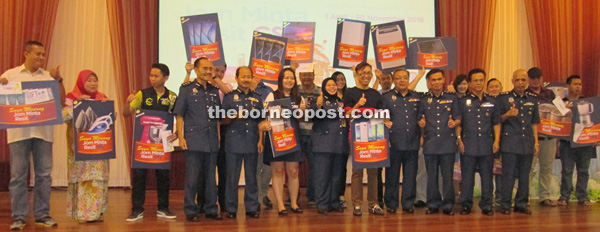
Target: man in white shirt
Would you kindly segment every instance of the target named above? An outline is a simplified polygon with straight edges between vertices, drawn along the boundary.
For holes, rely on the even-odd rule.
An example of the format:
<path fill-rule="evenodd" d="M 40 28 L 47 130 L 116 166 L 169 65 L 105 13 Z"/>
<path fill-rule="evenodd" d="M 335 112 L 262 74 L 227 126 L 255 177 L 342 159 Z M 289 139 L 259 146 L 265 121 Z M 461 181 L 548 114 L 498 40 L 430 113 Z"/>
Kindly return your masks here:
<path fill-rule="evenodd" d="M 52 154 L 53 126 L 35 126 L 29 127 L 7 129 L 7 140 L 10 150 L 10 161 L 11 179 L 9 185 L 13 223 L 10 227 L 11 230 L 16 230 L 24 228 L 29 208 L 27 189 L 27 179 L 29 168 L 29 155 L 33 154 L 33 162 L 35 174 L 34 197 L 34 214 L 36 224 L 49 227 L 58 225 L 49 215 L 49 204 L 52 180 L 50 175 L 52 168 Z M 36 41 L 27 41 L 24 47 L 25 64 L 6 71 L 0 77 L 0 82 L 3 86 L 10 82 L 44 81 L 51 80 L 59 81 L 61 102 L 64 102 L 65 91 L 62 82 L 58 68 L 54 69 L 49 72 L 42 69 L 41 66 L 46 56 L 44 48 L 42 44 Z"/>

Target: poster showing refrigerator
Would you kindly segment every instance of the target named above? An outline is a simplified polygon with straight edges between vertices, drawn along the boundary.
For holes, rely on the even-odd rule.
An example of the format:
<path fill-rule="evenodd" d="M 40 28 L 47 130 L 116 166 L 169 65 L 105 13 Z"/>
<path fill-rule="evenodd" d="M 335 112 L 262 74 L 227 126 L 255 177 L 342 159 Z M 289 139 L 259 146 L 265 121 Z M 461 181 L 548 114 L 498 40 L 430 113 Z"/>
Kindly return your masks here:
<path fill-rule="evenodd" d="M 254 31 L 253 36 L 249 66 L 252 69 L 254 77 L 259 77 L 264 81 L 271 84 L 277 84 L 279 73 L 283 68 L 285 61 L 286 49 L 288 38 L 277 36 Z"/>
<path fill-rule="evenodd" d="M 155 169 L 170 169 L 171 165 L 171 150 L 164 150 L 171 145 L 166 137 L 170 136 L 173 132 L 173 123 L 174 115 L 170 113 L 162 111 L 146 110 L 137 110 L 135 118 L 133 144 L 132 168 Z"/>
<path fill-rule="evenodd" d="M 115 116 L 114 107 L 114 101 L 106 101 L 106 102 L 91 100 L 78 100 L 73 102 L 73 126 L 75 161 L 115 159 L 115 139 L 114 120 Z"/>
<path fill-rule="evenodd" d="M 565 104 L 562 99 L 568 95 L 568 89 L 565 83 L 550 83 L 544 86 L 544 87 L 553 91 L 556 97 L 552 102 L 540 100 L 538 109 L 540 117 L 540 122 L 537 127 L 539 134 L 555 138 L 570 140 L 572 132 L 572 120 L 573 118 L 571 110 L 567 109 Z"/>
<path fill-rule="evenodd" d="M 370 22 L 354 20 L 342 18 L 337 18 L 337 26 L 333 64 L 333 68 L 349 69 L 361 62 L 366 62 L 367 58 L 369 34 Z"/>
<path fill-rule="evenodd" d="M 213 13 L 211 14 L 189 16 L 184 16 L 180 18 L 183 33 L 186 52 L 188 60 L 193 63 L 197 58 L 205 57 L 212 61 L 214 66 L 225 65 L 225 60 L 218 17 L 218 13 Z"/>
<path fill-rule="evenodd" d="M 370 118 L 372 119 L 364 118 L 354 118 L 350 124 L 350 131 L 351 135 L 350 140 L 352 155 L 353 169 L 355 169 L 389 167 L 390 163 L 389 154 L 389 148 L 388 144 L 389 132 L 388 128 L 384 124 L 383 119 Z"/>
<path fill-rule="evenodd" d="M 50 125 L 62 124 L 63 122 L 61 111 L 63 106 L 60 101 L 58 81 L 34 81 L 32 82 L 10 82 L 5 85 L 0 85 L 0 129 L 26 127 Z"/>
<path fill-rule="evenodd" d="M 457 55 L 456 50 L 456 39 L 453 37 L 409 37 L 408 63 L 407 68 L 412 69 L 420 69 L 424 67 L 428 69 L 436 68 L 441 69 L 455 69 L 457 65 L 456 62 Z"/>
<path fill-rule="evenodd" d="M 405 24 L 403 20 L 399 21 L 376 25 L 371 25 L 371 34 L 375 55 L 376 65 L 378 69 L 387 72 L 391 72 L 398 68 L 406 66 L 407 60 L 406 62 L 408 50 Z"/>
<path fill-rule="evenodd" d="M 269 111 L 268 119 L 270 122 L 272 129 L 268 131 L 271 142 L 273 155 L 275 157 L 282 156 L 294 152 L 300 151 L 299 142 L 298 144 L 299 139 L 295 130 L 292 125 L 292 109 L 291 100 L 287 98 L 272 101 L 267 103 L 267 108 Z"/>
<path fill-rule="evenodd" d="M 573 114 L 573 126 L 571 138 L 571 148 L 579 147 L 590 146 L 600 142 L 600 112 L 596 110 L 599 105 L 600 107 L 600 97 L 583 98 L 573 102 L 572 110 Z"/>
<path fill-rule="evenodd" d="M 313 63 L 314 45 L 314 36 L 316 24 L 315 22 L 283 22 L 283 37 L 288 38 L 285 59 L 285 65 L 289 65 L 292 63 Z"/>

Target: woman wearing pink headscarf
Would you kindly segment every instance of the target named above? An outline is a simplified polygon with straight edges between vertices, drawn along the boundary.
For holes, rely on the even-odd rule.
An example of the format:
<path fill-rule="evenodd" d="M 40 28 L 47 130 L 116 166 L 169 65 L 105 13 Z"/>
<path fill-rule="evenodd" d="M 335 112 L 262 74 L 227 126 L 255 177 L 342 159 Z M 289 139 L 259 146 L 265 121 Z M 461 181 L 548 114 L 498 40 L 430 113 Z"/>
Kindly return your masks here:
<path fill-rule="evenodd" d="M 109 164 L 108 160 L 75 161 L 74 153 L 73 122 L 72 124 L 73 112 L 72 108 L 74 100 L 82 100 L 84 99 L 106 101 L 107 97 L 102 93 L 97 91 L 98 87 L 98 77 L 92 70 L 83 70 L 79 74 L 76 84 L 72 91 L 67 94 L 65 102 L 66 106 L 63 110 L 63 117 L 67 125 L 68 177 L 67 211 L 69 216 L 82 223 L 99 221 L 103 221 L 103 214 L 106 210 L 108 190 Z"/>

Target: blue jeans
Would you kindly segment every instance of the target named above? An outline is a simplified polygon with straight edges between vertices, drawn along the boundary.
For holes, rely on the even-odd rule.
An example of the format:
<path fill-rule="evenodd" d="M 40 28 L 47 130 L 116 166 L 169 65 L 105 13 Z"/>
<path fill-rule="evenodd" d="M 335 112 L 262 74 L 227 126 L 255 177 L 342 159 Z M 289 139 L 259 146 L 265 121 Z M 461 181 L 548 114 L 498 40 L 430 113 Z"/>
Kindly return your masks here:
<path fill-rule="evenodd" d="M 200 173 L 203 173 L 205 180 L 205 197 L 204 212 L 208 215 L 218 213 L 217 198 L 217 191 L 215 175 L 216 168 L 217 152 L 210 153 L 186 150 L 185 155 L 186 168 L 185 173 L 185 180 L 184 211 L 185 215 L 197 215 L 199 208 L 195 201 L 196 197 L 198 181 L 200 177 Z"/>
<path fill-rule="evenodd" d="M 238 205 L 238 194 L 239 182 L 242 164 L 243 160 L 245 175 L 245 181 L 244 202 L 245 208 L 247 213 L 260 211 L 260 206 L 258 196 L 258 191 L 256 173 L 258 154 L 256 153 L 226 153 L 227 179 L 225 187 L 225 196 L 226 208 L 228 213 L 237 213 Z"/>
<path fill-rule="evenodd" d="M 589 171 L 590 161 L 595 151 L 595 147 L 590 147 L 570 148 L 570 144 L 568 143 L 561 142 L 560 155 L 562 163 L 561 182 L 560 190 L 561 194 L 560 200 L 561 199 L 569 201 L 570 195 L 573 190 L 573 181 L 572 179 L 575 166 L 577 171 L 577 182 L 575 188 L 575 194 L 579 202 L 589 200 L 587 190 L 587 186 L 589 178 Z"/>
<path fill-rule="evenodd" d="M 10 161 L 11 179 L 9 185 L 9 189 L 11 197 L 11 202 L 12 216 L 14 220 L 19 219 L 25 221 L 29 210 L 27 178 L 29 171 L 29 164 L 30 154 L 32 154 L 35 174 L 34 197 L 34 213 L 35 219 L 40 219 L 49 215 L 49 203 L 52 180 L 50 175 L 52 168 L 52 142 L 45 141 L 37 138 L 33 138 L 15 142 L 9 144 L 10 152 Z"/>

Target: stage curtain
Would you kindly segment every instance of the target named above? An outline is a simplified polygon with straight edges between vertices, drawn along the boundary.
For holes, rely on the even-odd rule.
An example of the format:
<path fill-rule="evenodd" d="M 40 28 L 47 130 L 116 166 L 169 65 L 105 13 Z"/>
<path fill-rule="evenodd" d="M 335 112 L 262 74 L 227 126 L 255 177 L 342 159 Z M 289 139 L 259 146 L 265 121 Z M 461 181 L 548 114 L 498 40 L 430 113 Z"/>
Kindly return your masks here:
<path fill-rule="evenodd" d="M 28 40 L 35 40 L 40 42 L 45 45 L 46 52 L 47 56 L 52 54 L 50 46 L 53 32 L 58 4 L 59 0 L 47 0 L 43 1 L 33 0 L 3 0 L 0 6 L 0 30 L 1 34 L 0 39 L 0 73 L 24 63 L 23 46 Z M 8 184 L 10 179 L 9 160 L 9 150 L 6 141 L 6 130 L 0 130 L 0 191 L 8 189 Z"/>
<path fill-rule="evenodd" d="M 583 95 L 588 96 L 596 96 L 600 91 L 600 42 L 600 16 L 600 2 L 595 0 L 574 0 L 570 1 L 560 0 L 547 1 L 525 0 L 532 45 L 534 60 L 535 64 L 542 69 L 545 82 L 565 82 L 568 76 L 575 74 L 581 75 L 583 79 Z"/>

